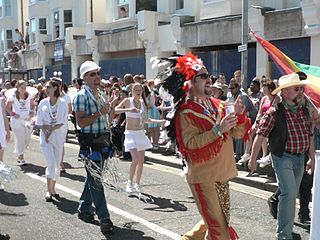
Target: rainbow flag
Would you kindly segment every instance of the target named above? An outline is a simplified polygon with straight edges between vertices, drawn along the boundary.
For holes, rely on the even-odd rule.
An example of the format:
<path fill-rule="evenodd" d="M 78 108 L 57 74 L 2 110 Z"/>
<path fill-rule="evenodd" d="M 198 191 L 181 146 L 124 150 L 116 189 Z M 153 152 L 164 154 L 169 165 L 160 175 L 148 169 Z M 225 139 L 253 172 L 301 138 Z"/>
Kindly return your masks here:
<path fill-rule="evenodd" d="M 276 63 L 280 70 L 284 75 L 300 71 L 303 72 L 307 75 L 307 79 L 310 84 L 306 85 L 305 92 L 310 98 L 317 107 L 320 108 L 320 67 L 316 66 L 308 65 L 296 62 L 291 59 L 285 54 L 272 44 L 269 42 L 258 36 L 252 31 L 250 33 L 256 38 L 259 43 L 266 51 L 271 58 Z"/>

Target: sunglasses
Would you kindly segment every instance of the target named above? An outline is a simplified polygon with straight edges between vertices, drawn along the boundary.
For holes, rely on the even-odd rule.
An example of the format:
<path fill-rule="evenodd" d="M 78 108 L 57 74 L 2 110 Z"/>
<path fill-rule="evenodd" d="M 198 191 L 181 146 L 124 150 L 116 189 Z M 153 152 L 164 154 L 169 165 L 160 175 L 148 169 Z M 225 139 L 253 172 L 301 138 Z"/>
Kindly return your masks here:
<path fill-rule="evenodd" d="M 299 87 L 295 87 L 295 91 L 298 92 L 299 90 L 304 91 L 305 89 L 305 88 L 301 86 Z"/>
<path fill-rule="evenodd" d="M 200 77 L 202 79 L 207 79 L 211 76 L 207 73 L 203 73 L 203 74 L 196 75 L 195 77 Z"/>
<path fill-rule="evenodd" d="M 100 75 L 100 71 L 96 72 L 93 72 L 87 74 L 91 77 L 101 76 Z"/>
<path fill-rule="evenodd" d="M 54 88 L 52 86 L 48 85 L 44 87 L 47 89 Z"/>

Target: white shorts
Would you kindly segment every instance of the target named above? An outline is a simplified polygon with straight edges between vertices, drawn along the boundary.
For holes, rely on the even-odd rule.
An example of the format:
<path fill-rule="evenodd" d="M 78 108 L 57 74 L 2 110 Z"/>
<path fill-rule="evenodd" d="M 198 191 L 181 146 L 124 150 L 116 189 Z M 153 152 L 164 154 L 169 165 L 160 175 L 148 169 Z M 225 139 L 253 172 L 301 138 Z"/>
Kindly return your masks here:
<path fill-rule="evenodd" d="M 124 143 L 125 151 L 128 152 L 133 149 L 137 149 L 137 151 L 140 151 L 152 148 L 153 147 L 146 135 L 144 130 L 127 130 L 123 133 L 125 134 L 125 138 Z"/>

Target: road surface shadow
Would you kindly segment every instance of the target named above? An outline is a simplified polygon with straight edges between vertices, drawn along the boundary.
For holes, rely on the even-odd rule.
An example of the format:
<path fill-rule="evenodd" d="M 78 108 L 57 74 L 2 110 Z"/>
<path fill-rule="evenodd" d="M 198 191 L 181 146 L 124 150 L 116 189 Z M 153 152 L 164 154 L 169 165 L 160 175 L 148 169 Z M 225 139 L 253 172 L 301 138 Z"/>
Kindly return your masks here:
<path fill-rule="evenodd" d="M 167 212 L 186 211 L 189 209 L 183 204 L 179 201 L 174 200 L 162 197 L 156 197 L 149 194 L 143 193 L 141 197 L 139 199 L 139 196 L 137 195 L 132 196 L 135 197 L 146 203 L 151 204 L 147 206 L 153 205 L 157 205 L 153 207 L 147 207 L 143 209 L 147 210 L 156 211 Z"/>
<path fill-rule="evenodd" d="M 133 224 L 127 223 L 122 227 L 115 226 L 113 231 L 112 233 L 105 236 L 106 238 L 104 239 L 109 240 L 122 240 L 126 239 L 135 240 L 155 240 L 154 238 L 146 236 L 144 236 L 145 234 L 144 232 L 132 228 Z"/>
<path fill-rule="evenodd" d="M 32 164 L 33 163 L 28 163 L 25 165 L 21 166 L 21 171 L 22 169 L 23 173 L 34 173 L 38 175 L 39 176 L 43 176 L 45 173 L 45 167 Z"/>
<path fill-rule="evenodd" d="M 72 215 L 78 213 L 78 205 L 79 205 L 78 201 L 76 201 L 70 200 L 66 198 L 59 196 L 61 197 L 53 198 L 53 203 L 57 208 L 57 209 L 61 211 Z"/>
<path fill-rule="evenodd" d="M 26 197 L 23 193 L 18 193 L 8 192 L 4 190 L 0 192 L 0 204 L 2 204 L 8 206 L 16 207 L 25 206 L 29 205 L 29 204 Z"/>

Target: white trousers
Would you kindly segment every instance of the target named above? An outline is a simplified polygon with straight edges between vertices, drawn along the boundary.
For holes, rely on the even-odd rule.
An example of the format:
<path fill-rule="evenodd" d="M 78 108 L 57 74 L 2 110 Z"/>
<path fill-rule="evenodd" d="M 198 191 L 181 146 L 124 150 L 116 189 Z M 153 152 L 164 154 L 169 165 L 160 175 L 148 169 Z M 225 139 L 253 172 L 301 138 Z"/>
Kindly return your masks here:
<path fill-rule="evenodd" d="M 15 151 L 16 155 L 18 156 L 24 154 L 24 150 L 28 147 L 30 142 L 32 129 L 25 126 L 26 122 L 26 120 L 22 119 L 13 119 L 12 117 L 11 122 L 11 127 L 14 135 Z"/>
<path fill-rule="evenodd" d="M 57 142 L 54 144 L 50 143 L 46 144 L 42 144 L 41 147 L 42 151 L 47 162 L 46 174 L 47 178 L 54 179 L 52 180 L 56 180 L 59 178 L 60 174 L 60 162 L 62 157 L 63 149 L 63 145 L 64 141 L 60 141 L 62 142 Z"/>
<path fill-rule="evenodd" d="M 320 238 L 320 227 L 319 229 L 320 223 L 320 151 L 316 149 L 315 169 L 314 174 L 313 191 L 312 204 L 311 219 L 311 223 L 310 240 L 319 240 Z"/>

